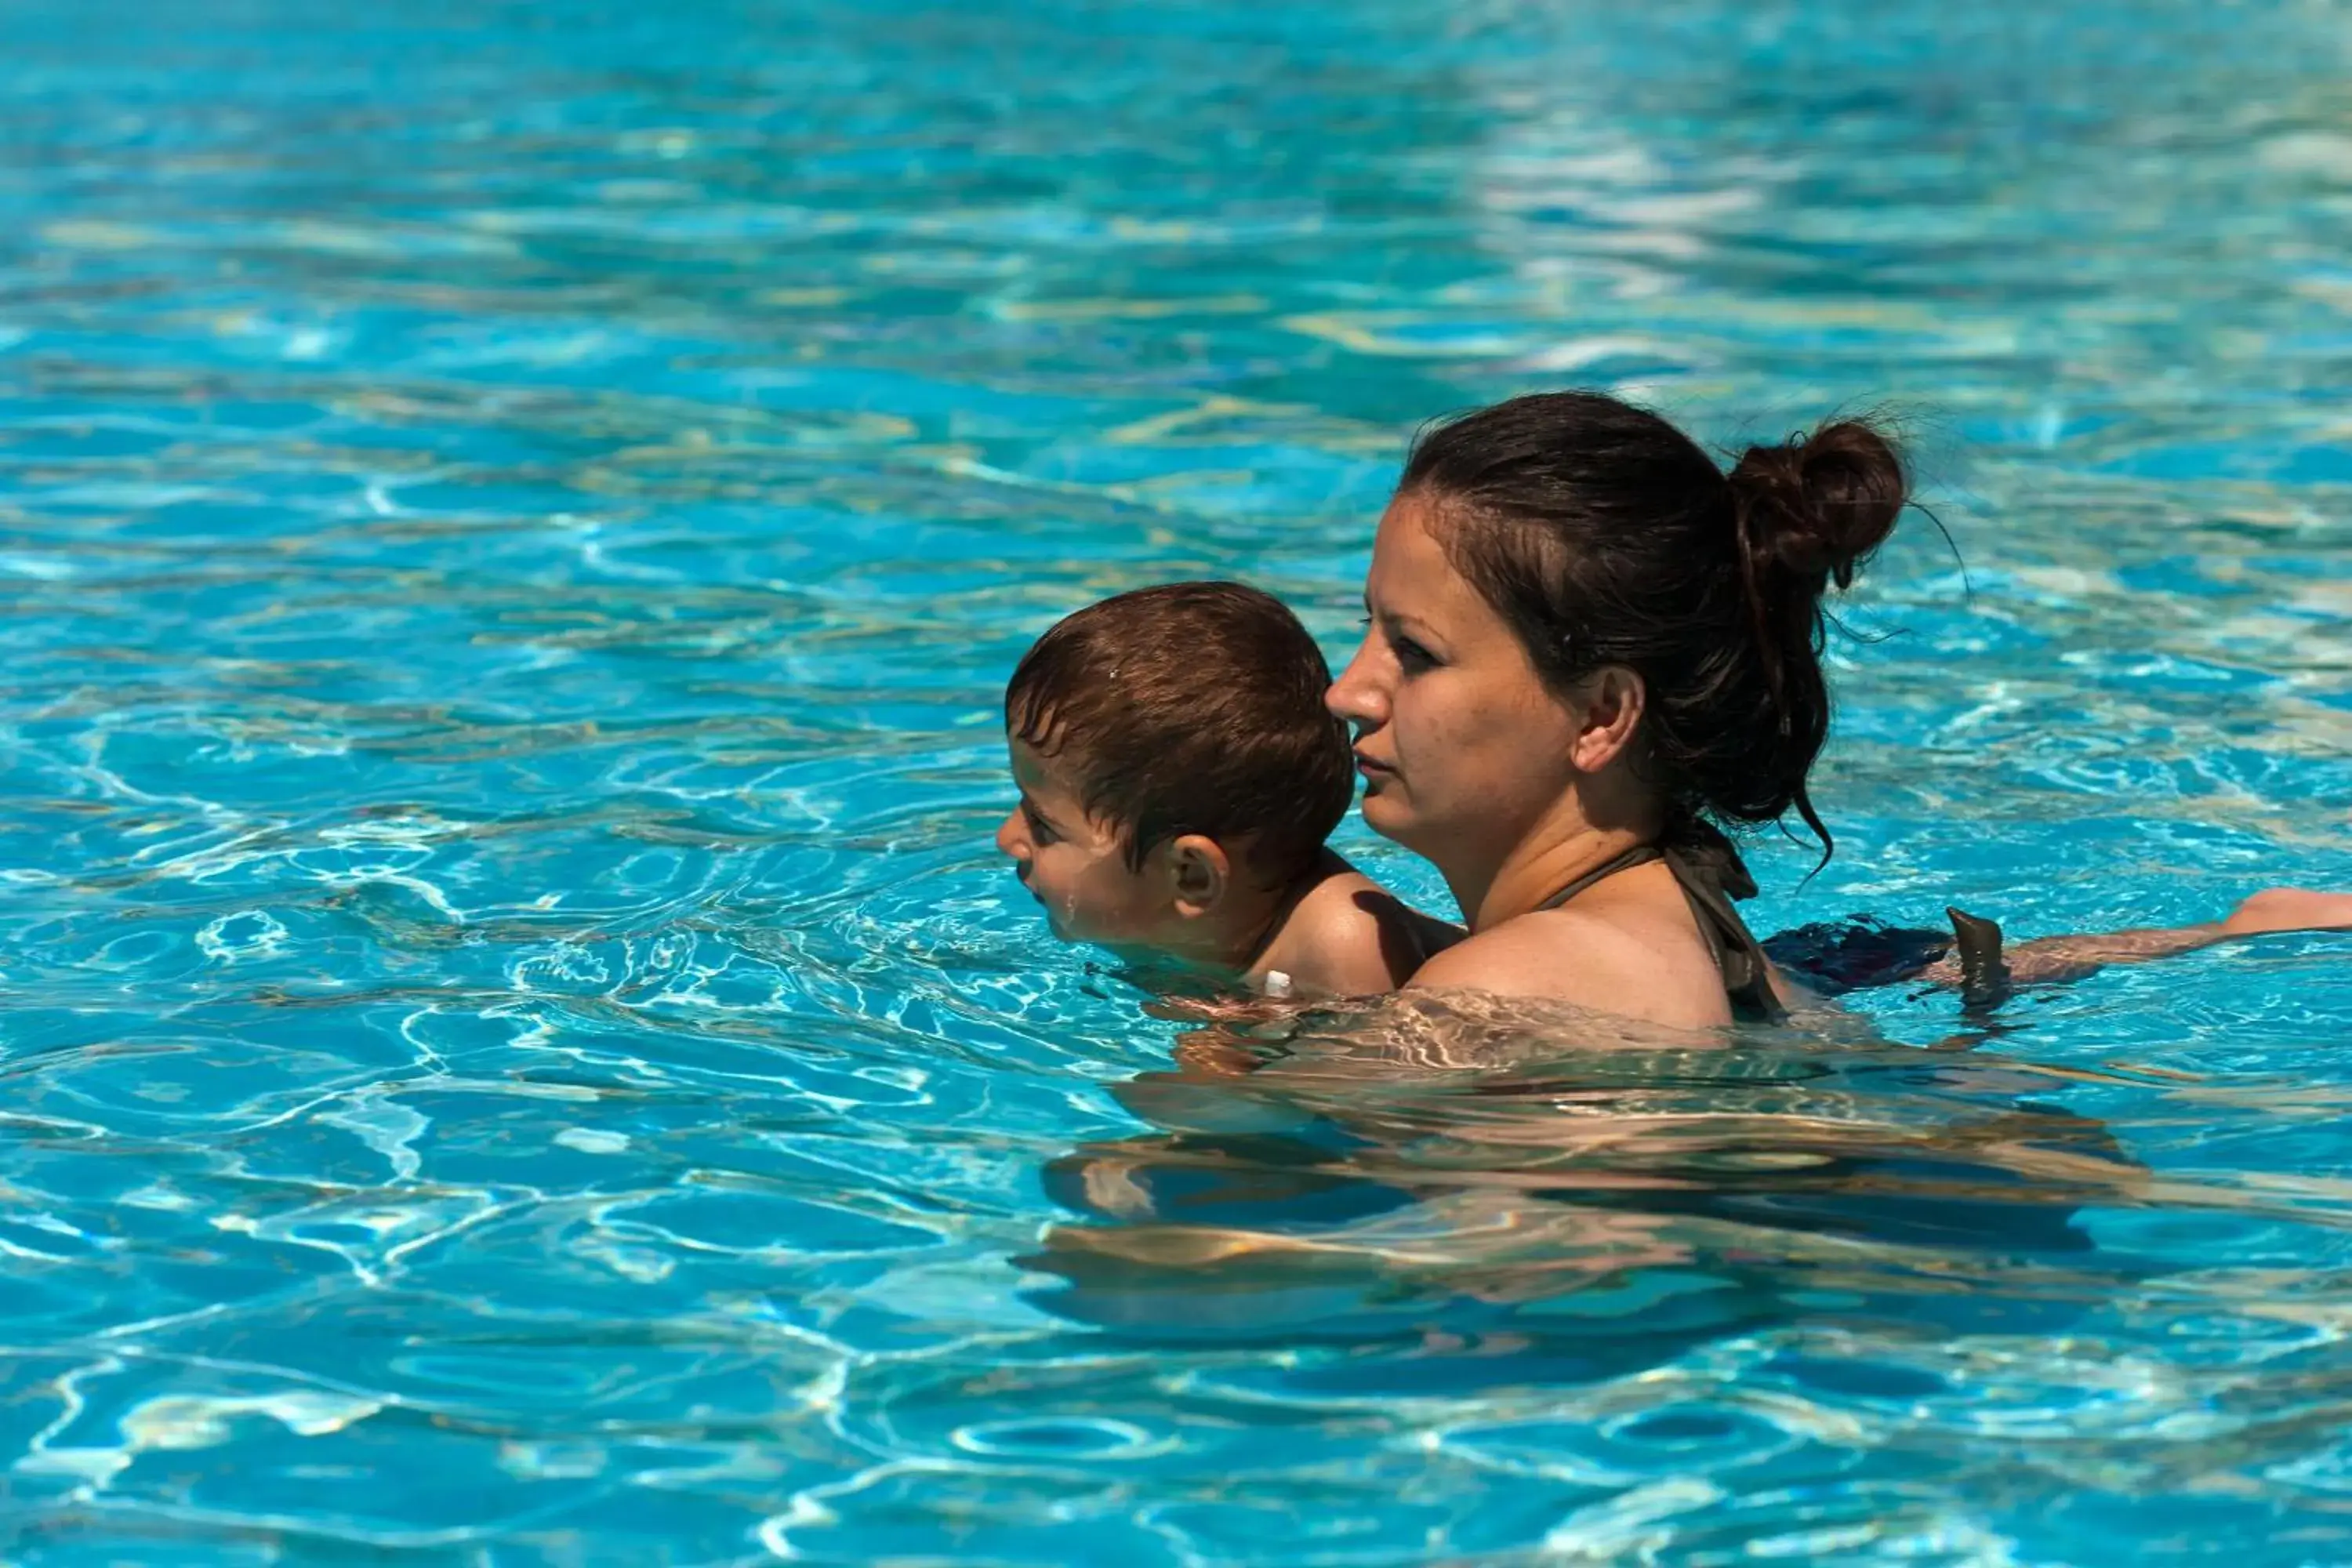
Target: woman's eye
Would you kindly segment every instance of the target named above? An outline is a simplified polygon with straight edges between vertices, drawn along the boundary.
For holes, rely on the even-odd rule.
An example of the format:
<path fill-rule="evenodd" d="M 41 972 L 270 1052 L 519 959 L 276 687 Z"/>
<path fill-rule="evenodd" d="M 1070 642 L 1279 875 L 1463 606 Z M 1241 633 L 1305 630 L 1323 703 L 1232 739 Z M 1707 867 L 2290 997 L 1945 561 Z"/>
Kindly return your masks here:
<path fill-rule="evenodd" d="M 1439 661 L 1423 647 L 1412 639 L 1391 629 L 1383 629 L 1383 638 L 1402 667 L 1412 670 L 1425 669 L 1436 666 Z M 1370 628 L 1375 626 L 1375 617 L 1368 614 L 1360 618 L 1359 625 Z"/>

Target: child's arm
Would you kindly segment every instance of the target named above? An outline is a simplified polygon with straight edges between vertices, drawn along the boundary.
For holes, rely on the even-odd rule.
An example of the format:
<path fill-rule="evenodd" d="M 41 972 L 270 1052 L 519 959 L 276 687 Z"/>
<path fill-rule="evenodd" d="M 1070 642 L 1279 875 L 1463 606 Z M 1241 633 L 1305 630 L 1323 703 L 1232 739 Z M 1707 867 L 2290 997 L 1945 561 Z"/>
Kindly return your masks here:
<path fill-rule="evenodd" d="M 1461 929 L 1414 910 L 1371 879 L 1341 862 L 1338 872 L 1324 879 L 1297 901 L 1245 978 L 1256 995 L 1213 999 L 1161 999 L 1145 1009 L 1155 1016 L 1205 1026 L 1180 1041 L 1176 1054 L 1180 1071 L 1188 1077 L 1230 1077 L 1254 1072 L 1263 1060 L 1245 1042 L 1253 1031 L 1270 1031 L 1278 1038 L 1290 1020 L 1347 999 L 1376 997 L 1395 991 L 1430 955 L 1462 938 Z"/>
<path fill-rule="evenodd" d="M 1325 879 L 1299 900 L 1258 962 L 1251 979 L 1269 994 L 1308 998 L 1376 995 L 1395 990 L 1434 952 L 1460 939 L 1460 929 L 1416 911 L 1371 879 L 1350 868 Z"/>

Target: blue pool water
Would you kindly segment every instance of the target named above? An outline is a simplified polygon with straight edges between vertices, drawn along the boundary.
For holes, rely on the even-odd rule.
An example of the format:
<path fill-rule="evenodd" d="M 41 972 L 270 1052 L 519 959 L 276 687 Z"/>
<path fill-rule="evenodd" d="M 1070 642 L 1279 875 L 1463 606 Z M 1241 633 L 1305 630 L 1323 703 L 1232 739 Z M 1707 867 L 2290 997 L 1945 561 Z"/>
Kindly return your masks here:
<path fill-rule="evenodd" d="M 1006 795 L 994 701 L 1028 637 L 1102 592 L 1213 573 L 1273 586 L 1342 647 L 1377 507 L 1417 419 L 1563 382 L 1631 389 L 1728 443 L 1846 405 L 1905 414 L 1960 559 L 1916 520 L 1856 599 L 1822 805 L 1842 837 L 1832 866 L 1767 839 L 1756 924 L 1979 907 L 2022 933 L 2203 918 L 2271 881 L 2352 881 L 2352 23 L 2343 5 L 1654 0 L 1641 5 L 682 0 L 675 5 L 95 3 L 0 6 L 0 1538 L 9 1563 L 2336 1563 L 2352 1560 L 2352 936 L 2281 937 L 2021 999 L 1970 1052 L 1949 998 L 1886 991 L 1857 1004 L 1892 1045 L 1617 1057 L 1556 1037 L 1496 1069 L 1402 1076 L 1328 1038 L 1281 1090 L 1160 1079 L 1179 1030 L 1044 933 L 987 843 Z M 1350 826 L 1348 847 L 1425 900 L 1432 879 Z"/>

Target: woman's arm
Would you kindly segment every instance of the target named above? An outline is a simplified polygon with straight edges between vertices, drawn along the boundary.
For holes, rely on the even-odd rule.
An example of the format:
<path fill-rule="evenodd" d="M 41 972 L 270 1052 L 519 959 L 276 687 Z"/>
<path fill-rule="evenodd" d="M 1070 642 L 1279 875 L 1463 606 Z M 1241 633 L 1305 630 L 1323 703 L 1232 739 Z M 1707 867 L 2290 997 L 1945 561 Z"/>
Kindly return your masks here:
<path fill-rule="evenodd" d="M 2352 895 L 2284 888 L 2266 889 L 2244 900 L 2222 921 L 2176 928 L 2155 928 L 2032 939 L 2007 948 L 2002 954 L 2009 984 L 2056 983 L 2081 978 L 2109 965 L 2140 963 L 2181 954 L 2240 937 L 2302 931 L 2352 929 Z M 1957 954 L 1927 968 L 1920 978 L 1945 984 L 1963 984 L 1963 963 Z"/>

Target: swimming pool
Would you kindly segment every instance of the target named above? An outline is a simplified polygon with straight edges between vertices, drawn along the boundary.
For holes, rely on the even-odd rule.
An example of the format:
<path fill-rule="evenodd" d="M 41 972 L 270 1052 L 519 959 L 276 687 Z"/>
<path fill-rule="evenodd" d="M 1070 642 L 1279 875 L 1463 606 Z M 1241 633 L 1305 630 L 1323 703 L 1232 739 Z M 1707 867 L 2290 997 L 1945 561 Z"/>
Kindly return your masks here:
<path fill-rule="evenodd" d="M 1414 421 L 1514 391 L 1572 381 L 1638 391 L 1727 442 L 1850 404 L 1907 412 L 1966 568 L 1913 522 L 1856 603 L 1823 809 L 1842 837 L 1831 867 L 1767 840 L 1759 929 L 1864 910 L 1916 921 L 1956 900 L 2026 932 L 2200 918 L 2275 879 L 2352 885 L 2352 118 L 2342 5 L 1695 4 L 1615 7 L 839 4 L 125 6 L 0 12 L 0 1011 L 7 1554 L 12 1562 L 826 1563 L 2326 1562 L 2352 1560 L 2351 938 L 2283 937 L 2021 1000 L 1974 1052 L 1748 1050 L 1641 1064 L 1562 1050 L 1516 1076 L 1206 1099 L 1156 1083 L 1176 1030 L 1044 934 L 987 844 L 1006 794 L 994 702 L 1025 639 L 1077 602 L 1150 580 L 1232 573 L 1276 589 L 1342 647 L 1378 503 Z M 1958 1028 L 1950 1000 L 1891 992 L 1861 1003 L 1890 1037 L 1924 1047 Z M 1595 1108 L 1698 1131 L 1559 1152 L 1556 1132 Z M 1351 827 L 1348 846 L 1425 898 L 1429 880 Z"/>

